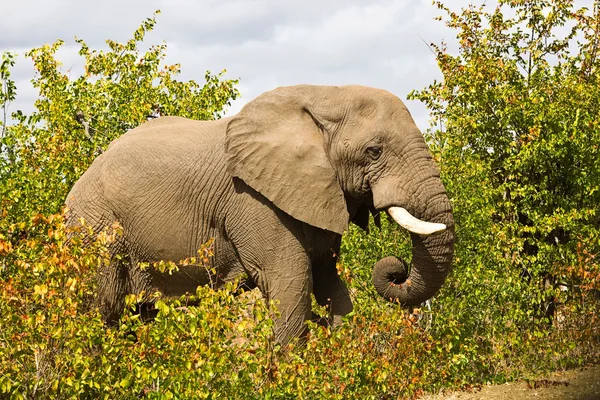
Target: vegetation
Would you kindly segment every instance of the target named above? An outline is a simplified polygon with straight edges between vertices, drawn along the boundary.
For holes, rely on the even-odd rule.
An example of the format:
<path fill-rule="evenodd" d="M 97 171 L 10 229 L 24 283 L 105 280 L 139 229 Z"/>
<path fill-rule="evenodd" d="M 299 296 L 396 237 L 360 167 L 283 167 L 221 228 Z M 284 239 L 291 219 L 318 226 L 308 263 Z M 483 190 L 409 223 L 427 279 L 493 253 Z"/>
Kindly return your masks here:
<path fill-rule="evenodd" d="M 91 303 L 94 291 L 93 271 L 107 259 L 106 246 L 120 232 L 117 226 L 99 236 L 95 244 L 84 247 L 76 240 L 67 243 L 61 205 L 71 185 L 111 140 L 156 114 L 178 115 L 199 119 L 218 118 L 224 106 L 237 96 L 236 81 L 206 72 L 204 84 L 176 81 L 179 65 L 162 66 L 166 45 L 152 46 L 143 56 L 137 47 L 156 21 L 148 18 L 125 45 L 108 40 L 108 51 L 92 50 L 79 38 L 86 73 L 72 80 L 54 57 L 62 41 L 28 52 L 38 72 L 33 82 L 40 94 L 34 114 L 6 113 L 10 102 L 16 98 L 16 88 L 9 75 L 15 57 L 5 52 L 0 65 L 0 106 L 4 110 L 0 135 L 0 398 L 410 398 L 427 391 L 505 381 L 549 370 L 598 362 L 600 354 L 600 76 L 600 2 L 596 1 L 593 10 L 575 10 L 570 0 L 505 0 L 495 9 L 472 7 L 456 12 L 436 3 L 446 14 L 445 22 L 457 31 L 459 53 L 450 55 L 444 44 L 431 44 L 445 79 L 410 95 L 428 105 L 436 124 L 426 133 L 454 205 L 458 239 L 454 272 L 428 307 L 408 311 L 381 301 L 370 283 L 370 267 L 384 255 L 410 256 L 409 238 L 386 220 L 368 236 L 354 227 L 345 235 L 338 269 L 353 292 L 355 308 L 342 327 L 333 331 L 311 322 L 309 339 L 281 350 L 273 341 L 270 306 L 248 294 L 237 296 L 234 283 L 222 290 L 200 287 L 194 297 L 200 305 L 189 306 L 190 297 L 157 302 L 158 315 L 153 322 L 143 324 L 135 310 L 135 296 L 130 296 L 127 310 L 118 328 L 106 328 Z M 201 251 L 209 258 L 210 247 Z"/>
<path fill-rule="evenodd" d="M 438 123 L 428 134 L 433 149 L 440 162 L 447 188 L 453 201 L 459 241 L 456 256 L 456 273 L 438 300 L 438 313 L 455 318 L 460 330 L 461 345 L 476 352 L 477 356 L 469 360 L 469 373 L 478 379 L 488 376 L 504 379 L 521 374 L 528 369 L 553 368 L 579 364 L 596 357 L 599 334 L 598 307 L 600 299 L 600 118 L 599 92 L 600 66 L 600 2 L 596 1 L 593 10 L 575 10 L 570 0 L 529 1 L 500 1 L 498 7 L 490 12 L 483 7 L 471 7 L 458 14 L 435 2 L 448 16 L 447 25 L 457 30 L 460 48 L 457 55 L 449 55 L 444 44 L 432 45 L 444 79 L 410 95 L 426 103 Z M 448 319 L 439 327 L 440 331 L 452 325 Z"/>

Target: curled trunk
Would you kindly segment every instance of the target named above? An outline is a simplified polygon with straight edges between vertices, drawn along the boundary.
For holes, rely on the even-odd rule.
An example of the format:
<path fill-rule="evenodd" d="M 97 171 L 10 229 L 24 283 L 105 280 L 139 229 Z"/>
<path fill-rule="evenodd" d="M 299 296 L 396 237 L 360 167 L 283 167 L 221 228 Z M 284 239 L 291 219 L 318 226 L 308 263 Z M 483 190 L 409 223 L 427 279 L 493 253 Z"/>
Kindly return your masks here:
<path fill-rule="evenodd" d="M 386 257 L 377 262 L 373 270 L 373 283 L 379 294 L 387 300 L 405 305 L 417 305 L 432 297 L 442 286 L 450 270 L 453 256 L 454 232 L 454 221 L 452 216 L 450 203 L 444 190 L 439 190 L 436 195 L 429 197 L 423 195 L 421 204 L 428 204 L 420 220 L 408 215 L 417 221 L 412 221 L 407 217 L 410 224 L 404 223 L 398 216 L 398 211 L 395 206 L 388 208 L 388 213 L 401 225 L 410 230 L 413 247 L 412 252 L 412 260 L 410 270 L 404 261 L 394 256 Z M 441 228 L 441 224 L 445 225 L 445 229 Z"/>

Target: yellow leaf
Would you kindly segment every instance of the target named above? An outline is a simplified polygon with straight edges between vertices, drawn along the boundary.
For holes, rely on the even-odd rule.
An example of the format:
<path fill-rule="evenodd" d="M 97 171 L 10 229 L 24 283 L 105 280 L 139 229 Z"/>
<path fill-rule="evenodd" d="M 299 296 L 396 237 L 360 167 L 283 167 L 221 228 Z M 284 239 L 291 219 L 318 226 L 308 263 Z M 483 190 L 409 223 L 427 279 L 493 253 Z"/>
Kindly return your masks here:
<path fill-rule="evenodd" d="M 68 278 L 66 285 L 70 291 L 75 291 L 77 282 L 77 279 L 72 277 Z"/>
<path fill-rule="evenodd" d="M 43 284 L 41 285 L 35 285 L 34 288 L 34 294 L 44 297 L 45 295 L 48 291 L 47 285 Z"/>

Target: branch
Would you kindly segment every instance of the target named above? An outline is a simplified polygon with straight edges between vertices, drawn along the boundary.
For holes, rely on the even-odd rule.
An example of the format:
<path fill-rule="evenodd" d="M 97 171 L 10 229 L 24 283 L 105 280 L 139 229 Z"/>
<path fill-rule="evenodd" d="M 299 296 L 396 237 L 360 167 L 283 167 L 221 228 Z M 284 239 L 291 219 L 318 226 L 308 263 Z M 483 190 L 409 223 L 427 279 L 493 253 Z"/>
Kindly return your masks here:
<path fill-rule="evenodd" d="M 418 34 L 417 35 L 429 49 L 432 53 L 437 59 L 437 55 L 436 54 L 428 43 Z"/>

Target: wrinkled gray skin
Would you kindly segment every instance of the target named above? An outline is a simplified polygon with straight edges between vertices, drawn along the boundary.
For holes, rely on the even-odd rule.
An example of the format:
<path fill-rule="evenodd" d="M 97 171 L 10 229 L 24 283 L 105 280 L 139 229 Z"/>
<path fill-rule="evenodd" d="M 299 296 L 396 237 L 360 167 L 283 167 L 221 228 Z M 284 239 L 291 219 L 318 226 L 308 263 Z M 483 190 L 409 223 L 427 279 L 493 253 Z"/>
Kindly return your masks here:
<path fill-rule="evenodd" d="M 196 286 L 209 283 L 203 267 L 183 266 L 172 275 L 136 268 L 136 263 L 163 260 L 179 261 L 195 255 L 208 239 L 215 238 L 213 264 L 219 275 L 218 285 L 246 275 L 265 297 L 279 302 L 280 316 L 276 322 L 276 336 L 281 343 L 302 333 L 304 322 L 311 317 L 311 292 L 320 304 L 330 306 L 332 324 L 337 325 L 352 308 L 350 296 L 335 267 L 342 234 L 351 221 L 366 229 L 369 215 L 399 205 L 423 221 L 445 223 L 447 230 L 427 236 L 412 233 L 413 250 L 412 265 L 408 276 L 403 262 L 390 256 L 375 265 L 373 281 L 378 292 L 387 299 L 414 306 L 433 296 L 445 281 L 453 256 L 454 224 L 448 199 L 422 135 L 401 100 L 386 91 L 358 86 L 329 87 L 304 85 L 279 88 L 264 94 L 247 104 L 237 116 L 214 121 L 194 121 L 176 117 L 163 117 L 141 125 L 111 144 L 74 186 L 67 199 L 72 225 L 81 216 L 98 232 L 118 220 L 125 234 L 111 249 L 112 254 L 129 254 L 100 272 L 98 300 L 105 321 L 118 321 L 126 294 L 159 290 L 168 296 L 195 292 Z"/>

